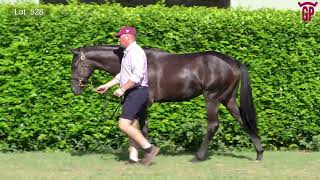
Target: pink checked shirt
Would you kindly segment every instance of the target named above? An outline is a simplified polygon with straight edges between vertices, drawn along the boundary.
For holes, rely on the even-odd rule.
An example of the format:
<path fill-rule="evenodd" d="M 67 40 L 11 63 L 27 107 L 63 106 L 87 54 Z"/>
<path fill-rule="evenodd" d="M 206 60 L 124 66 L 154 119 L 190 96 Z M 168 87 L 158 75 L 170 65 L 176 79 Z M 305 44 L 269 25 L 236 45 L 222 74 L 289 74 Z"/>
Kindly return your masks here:
<path fill-rule="evenodd" d="M 124 51 L 124 55 L 122 59 L 121 68 L 120 73 L 115 76 L 120 82 L 120 87 L 127 83 L 128 79 L 136 83 L 136 85 L 140 85 L 143 86 L 148 87 L 148 81 L 147 62 L 147 58 L 145 53 L 143 49 L 135 42 L 134 42 L 128 46 Z"/>

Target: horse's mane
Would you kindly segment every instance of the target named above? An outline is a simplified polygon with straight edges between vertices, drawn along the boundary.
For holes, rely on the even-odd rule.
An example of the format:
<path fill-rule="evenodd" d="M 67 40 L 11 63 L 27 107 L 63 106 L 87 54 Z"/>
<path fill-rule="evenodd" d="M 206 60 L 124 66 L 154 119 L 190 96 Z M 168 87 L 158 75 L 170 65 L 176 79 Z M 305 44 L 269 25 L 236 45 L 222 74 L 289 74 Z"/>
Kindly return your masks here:
<path fill-rule="evenodd" d="M 90 45 L 78 48 L 75 48 L 80 51 L 81 50 L 85 52 L 92 51 L 103 51 L 107 50 L 112 51 L 119 56 L 120 60 L 121 59 L 123 54 L 124 48 L 118 45 L 107 45 L 102 44 L 98 45 Z M 218 56 L 225 56 L 225 55 L 221 53 L 216 51 L 211 51 L 197 52 L 182 54 L 184 53 L 170 53 L 158 48 L 150 47 L 141 47 L 147 52 L 157 52 L 166 54 L 177 55 L 191 55 L 208 54 Z"/>
<path fill-rule="evenodd" d="M 96 51 L 103 50 L 114 50 L 120 48 L 120 46 L 118 45 L 89 45 L 82 47 L 78 48 L 80 51 L 80 49 L 86 51 L 94 51 L 98 50 Z"/>
<path fill-rule="evenodd" d="M 76 49 L 80 50 L 81 49 L 85 51 L 100 50 L 112 50 L 121 49 L 125 50 L 123 48 L 118 45 L 107 45 L 102 44 L 98 45 L 90 45 L 78 48 Z M 145 50 L 150 50 L 157 51 L 166 52 L 158 48 L 148 47 L 141 47 Z"/>

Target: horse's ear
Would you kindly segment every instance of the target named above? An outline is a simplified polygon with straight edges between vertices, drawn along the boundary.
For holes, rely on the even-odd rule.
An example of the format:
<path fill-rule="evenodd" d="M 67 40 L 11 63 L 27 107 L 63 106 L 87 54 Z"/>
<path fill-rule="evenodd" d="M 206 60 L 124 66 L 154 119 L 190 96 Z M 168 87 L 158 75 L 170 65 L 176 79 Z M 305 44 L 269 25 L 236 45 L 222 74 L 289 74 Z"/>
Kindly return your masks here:
<path fill-rule="evenodd" d="M 80 53 L 79 49 L 77 49 L 71 48 L 70 50 L 74 55 L 75 53 L 75 55 Z"/>

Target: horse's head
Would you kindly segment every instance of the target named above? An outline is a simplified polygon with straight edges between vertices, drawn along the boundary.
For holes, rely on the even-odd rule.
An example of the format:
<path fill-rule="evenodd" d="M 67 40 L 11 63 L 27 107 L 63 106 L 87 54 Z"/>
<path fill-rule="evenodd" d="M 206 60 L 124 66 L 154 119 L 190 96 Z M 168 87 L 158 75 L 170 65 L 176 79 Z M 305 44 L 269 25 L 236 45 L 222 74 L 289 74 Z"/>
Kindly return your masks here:
<path fill-rule="evenodd" d="M 73 91 L 75 95 L 80 95 L 83 91 L 85 85 L 88 81 L 89 78 L 94 70 L 94 66 L 92 62 L 87 58 L 81 48 L 79 49 L 71 49 L 71 52 L 74 54 L 72 62 L 72 76 L 71 83 Z"/>
<path fill-rule="evenodd" d="M 112 75 L 116 75 L 120 70 L 121 58 L 122 60 L 124 49 L 120 47 L 116 46 L 94 46 L 87 48 L 71 49 L 71 52 L 74 54 L 72 62 L 72 78 L 71 83 L 74 94 L 79 95 L 83 92 L 84 87 L 91 75 L 95 69 L 102 69 L 112 74 Z"/>

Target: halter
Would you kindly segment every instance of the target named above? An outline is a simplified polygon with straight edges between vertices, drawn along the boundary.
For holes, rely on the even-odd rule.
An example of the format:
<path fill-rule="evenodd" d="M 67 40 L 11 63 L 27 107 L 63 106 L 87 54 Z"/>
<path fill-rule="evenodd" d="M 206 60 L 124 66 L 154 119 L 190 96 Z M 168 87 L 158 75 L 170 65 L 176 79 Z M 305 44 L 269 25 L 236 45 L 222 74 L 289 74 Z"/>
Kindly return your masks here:
<path fill-rule="evenodd" d="M 81 54 L 80 59 L 75 63 L 76 65 L 80 62 L 81 62 L 80 75 L 78 78 L 72 78 L 73 80 L 77 80 L 78 82 L 78 86 L 82 87 L 86 86 L 83 83 L 83 72 L 85 67 L 89 69 L 91 69 L 88 64 L 85 63 L 86 59 L 86 58 L 82 50 L 80 50 Z"/>

